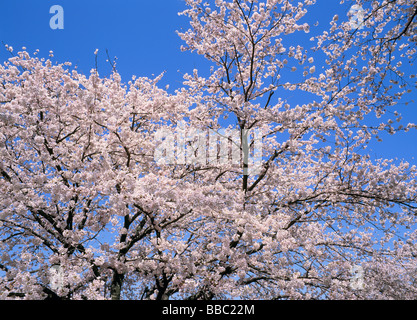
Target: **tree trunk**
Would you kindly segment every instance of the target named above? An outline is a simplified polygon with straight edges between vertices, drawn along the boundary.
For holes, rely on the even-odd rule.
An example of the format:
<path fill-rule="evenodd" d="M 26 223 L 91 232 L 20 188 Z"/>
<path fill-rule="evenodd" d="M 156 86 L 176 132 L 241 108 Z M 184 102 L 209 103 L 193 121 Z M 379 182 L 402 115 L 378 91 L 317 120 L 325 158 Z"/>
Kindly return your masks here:
<path fill-rule="evenodd" d="M 111 285 L 111 290 L 110 288 L 111 294 L 111 299 L 114 300 L 120 300 L 121 295 L 121 291 L 123 282 L 124 276 L 123 274 L 120 274 L 116 271 L 114 271 L 114 272 Z"/>
<path fill-rule="evenodd" d="M 249 151 L 248 134 L 248 130 L 243 129 L 242 131 L 241 129 L 241 138 L 243 167 L 243 183 L 242 188 L 244 192 L 246 192 L 248 187 L 248 180 L 249 172 L 248 170 L 249 166 L 248 167 L 249 161 Z"/>

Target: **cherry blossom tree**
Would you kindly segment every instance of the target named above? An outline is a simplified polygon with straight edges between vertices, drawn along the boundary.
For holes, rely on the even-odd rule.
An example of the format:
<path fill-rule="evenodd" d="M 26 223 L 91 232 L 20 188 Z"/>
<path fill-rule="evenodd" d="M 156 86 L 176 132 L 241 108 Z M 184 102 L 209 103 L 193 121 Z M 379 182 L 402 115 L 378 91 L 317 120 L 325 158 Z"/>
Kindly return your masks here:
<path fill-rule="evenodd" d="M 228 272 L 237 272 L 241 284 L 250 284 L 257 296 L 272 298 L 314 298 L 323 296 L 329 298 L 368 298 L 413 297 L 415 293 L 413 260 L 415 256 L 415 166 L 383 159 L 371 159 L 364 150 L 382 131 L 395 132 L 415 128 L 415 124 L 393 127 L 393 120 L 382 117 L 387 111 L 396 114 L 392 108 L 404 94 L 404 83 L 399 84 L 396 92 L 392 86 L 385 87 L 386 80 L 398 84 L 388 77 L 402 65 L 393 66 L 392 47 L 364 45 L 374 34 L 364 30 L 359 37 L 359 28 L 352 30 L 348 21 L 339 26 L 334 17 L 330 31 L 311 39 L 318 41 L 312 49 L 294 45 L 292 39 L 297 32 L 309 33 L 310 26 L 301 22 L 313 0 L 295 4 L 289 1 L 215 1 L 216 10 L 198 1 L 187 1 L 192 8 L 185 12 L 191 19 L 192 29 L 179 35 L 188 43 L 186 48 L 203 55 L 214 64 L 208 79 L 195 75 L 187 78 L 189 86 L 206 92 L 205 100 L 217 106 L 219 114 L 234 115 L 240 129 L 256 126 L 264 132 L 264 170 L 258 175 L 251 176 L 239 175 L 244 199 L 235 236 L 231 239 L 229 247 L 238 250 L 244 247 L 246 273 L 237 266 L 230 267 Z M 413 7 L 405 2 L 389 2 L 396 14 L 394 24 L 387 29 L 372 23 L 382 38 L 388 40 L 410 34 L 411 47 L 415 39 Z M 356 265 L 362 266 L 365 286 L 361 291 L 349 290 L 349 271 Z M 416 52 L 410 49 L 398 59 L 407 64 Z M 377 10 L 367 14 L 366 23 L 381 19 Z M 409 21 L 407 32 L 395 33 L 403 19 Z M 358 58 L 365 55 L 367 61 L 361 65 Z M 317 69 L 314 61 L 321 61 L 322 70 Z M 297 92 L 297 99 L 293 99 L 288 91 Z M 206 107 L 203 103 L 198 111 L 201 115 Z M 301 73 L 291 75 L 301 66 Z M 253 249 L 248 241 L 255 241 Z M 399 51 L 409 47 L 405 44 Z"/>
<path fill-rule="evenodd" d="M 327 55 L 326 63 L 332 66 L 337 73 L 344 77 L 344 82 L 340 83 L 339 88 L 349 88 L 352 92 L 356 92 L 360 86 L 362 98 L 356 102 L 371 105 L 377 108 L 379 116 L 386 113 L 388 107 L 396 104 L 416 87 L 416 74 L 411 71 L 416 58 L 416 45 L 417 5 L 415 1 L 369 1 L 365 0 L 354 5 L 360 10 L 361 19 L 357 26 L 350 21 L 342 19 L 336 14 L 331 23 L 331 28 L 322 35 L 317 37 L 318 41 L 318 49 L 323 50 Z M 398 127 L 386 126 L 388 132 L 397 131 Z M 395 116 L 400 115 L 394 110 Z M 339 89 L 335 95 L 339 95 Z M 349 6 L 353 2 L 348 2 Z"/>
<path fill-rule="evenodd" d="M 185 203 L 196 200 L 189 198 L 187 181 L 178 179 L 170 181 L 169 172 L 154 173 L 153 151 L 157 140 L 152 138 L 158 127 L 166 124 L 164 118 L 173 122 L 184 106 L 155 86 L 158 79 L 135 78 L 126 86 L 121 84 L 119 74 L 113 73 L 109 79 L 100 79 L 95 69 L 87 78 L 74 70 L 70 71 L 63 65 L 53 65 L 50 61 L 31 57 L 23 50 L 1 67 L 2 90 L 1 161 L 1 191 L 2 195 L 1 214 L 1 268 L 4 273 L 1 283 L 1 297 L 41 298 L 46 293 L 53 297 L 94 299 L 109 296 L 119 299 L 121 286 L 129 268 L 137 269 L 146 274 L 155 268 L 151 252 L 158 242 L 160 232 L 177 223 L 193 209 Z M 49 268 L 58 264 L 64 277 L 60 291 L 52 292 L 49 283 Z M 157 220 L 152 212 L 157 206 L 159 211 Z M 180 201 L 173 200 L 178 196 L 188 198 Z M 128 252 L 136 252 L 127 259 Z"/>
<path fill-rule="evenodd" d="M 394 81 L 396 76 L 413 79 L 408 67 L 415 54 L 415 15 L 408 1 L 373 2 L 365 13 L 365 28 L 352 29 L 347 20 L 339 22 L 334 17 L 328 32 L 312 35 L 313 28 L 303 20 L 316 1 L 256 0 L 213 1 L 187 0 L 188 9 L 181 13 L 190 19 L 191 29 L 177 32 L 185 42 L 184 50 L 194 51 L 206 58 L 211 66 L 209 75 L 197 70 L 184 76 L 184 87 L 171 95 L 157 86 L 160 79 L 134 78 L 125 85 L 115 69 L 109 77 L 101 78 L 95 69 L 86 77 L 66 64 L 55 64 L 22 51 L 0 66 L 0 148 L 1 152 L 0 171 L 0 297 L 32 299 L 228 299 L 413 299 L 417 297 L 416 270 L 417 167 L 404 161 L 371 158 L 365 148 L 382 133 L 414 129 L 415 124 L 395 124 L 389 115 L 414 84 Z M 178 158 L 181 147 L 176 130 L 181 123 L 188 132 L 197 131 L 209 138 L 225 124 L 239 132 L 237 143 L 242 157 L 238 164 L 209 157 L 204 161 L 156 161 L 155 152 L 161 148 L 160 130 L 173 134 L 163 136 Z M 262 135 L 262 154 L 258 170 L 251 170 L 255 142 L 247 132 L 255 129 Z M 191 139 L 185 148 L 207 156 L 204 143 Z M 63 278 L 53 283 L 50 278 L 51 267 Z M 393 16 L 392 24 L 383 25 L 382 14 Z M 306 48 L 304 39 L 311 39 L 313 45 Z M 403 30 L 398 27 L 401 21 L 408 21 Z M 158 155 L 168 157 L 169 149 Z"/>

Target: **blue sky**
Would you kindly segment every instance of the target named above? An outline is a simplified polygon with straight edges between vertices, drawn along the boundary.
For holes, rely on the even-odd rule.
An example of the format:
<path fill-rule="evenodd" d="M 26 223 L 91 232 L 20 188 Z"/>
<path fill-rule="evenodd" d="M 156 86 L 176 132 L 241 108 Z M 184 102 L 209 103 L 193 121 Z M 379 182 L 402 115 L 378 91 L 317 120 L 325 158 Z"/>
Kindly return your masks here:
<path fill-rule="evenodd" d="M 53 0 L 0 0 L 0 41 L 11 46 L 17 51 L 26 46 L 28 53 L 33 53 L 36 49 L 40 50 L 40 56 L 47 57 L 50 50 L 54 51 L 54 60 L 60 62 L 70 61 L 77 66 L 79 71 L 87 75 L 95 65 L 94 51 L 98 48 L 98 69 L 102 76 L 108 75 L 111 68 L 107 61 L 106 48 L 111 58 L 117 57 L 117 68 L 124 82 L 129 81 L 132 75 L 152 77 L 166 71 L 166 75 L 160 85 L 170 84 L 171 91 L 181 86 L 182 73 L 191 73 L 194 68 L 201 69 L 207 66 L 206 61 L 195 53 L 181 52 L 180 47 L 184 42 L 176 35 L 176 30 L 188 28 L 188 18 L 176 14 L 186 8 L 184 0 L 162 0 L 156 1 L 134 0 Z M 404 158 L 416 165 L 417 160 L 412 158 L 417 154 L 417 131 L 391 136 L 384 136 L 384 142 L 373 144 L 370 151 L 374 156 L 391 158 L 395 157 Z M 318 28 L 324 30 L 335 13 L 345 17 L 349 7 L 341 6 L 337 0 L 320 0 L 318 5 L 309 12 L 306 19 L 312 25 L 319 21 Z M 49 23 L 52 16 L 49 12 L 52 5 L 60 5 L 64 10 L 64 30 L 51 30 Z M 417 121 L 417 103 L 407 105 L 403 112 L 405 123 Z M 0 62 L 6 60 L 10 53 L 0 48 Z M 417 102 L 417 93 L 413 92 L 409 98 L 414 98 Z"/>
<path fill-rule="evenodd" d="M 94 66 L 94 50 L 99 48 L 99 70 L 101 74 L 108 75 L 109 65 L 105 62 L 107 48 L 111 58 L 118 57 L 118 70 L 126 81 L 134 74 L 138 76 L 146 76 L 157 75 L 166 70 L 168 79 L 177 79 L 181 82 L 181 77 L 177 73 L 177 69 L 188 69 L 197 67 L 201 58 L 195 55 L 181 53 L 179 48 L 182 42 L 175 32 L 180 26 L 186 27 L 188 21 L 183 17 L 179 17 L 177 13 L 185 8 L 184 3 L 180 0 L 147 1 L 133 0 L 112 1 L 108 0 L 88 0 L 84 1 L 76 0 L 60 0 L 56 1 L 40 0 L 19 0 L 7 1 L 1 0 L 0 5 L 0 40 L 12 46 L 18 51 L 24 45 L 30 53 L 39 48 L 41 56 L 47 56 L 50 49 L 54 51 L 55 59 L 60 62 L 69 61 L 77 65 L 81 72 L 88 73 Z M 64 30 L 51 30 L 49 23 L 52 16 L 49 12 L 50 6 L 58 4 L 64 9 Z M 1 52 L 0 59 L 4 60 L 6 52 Z"/>

